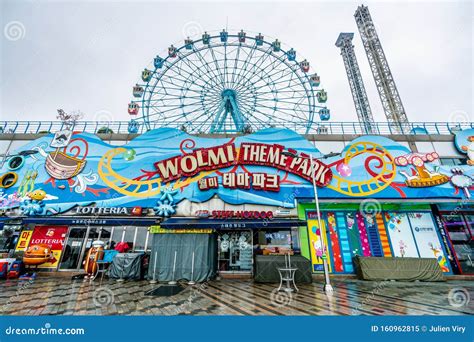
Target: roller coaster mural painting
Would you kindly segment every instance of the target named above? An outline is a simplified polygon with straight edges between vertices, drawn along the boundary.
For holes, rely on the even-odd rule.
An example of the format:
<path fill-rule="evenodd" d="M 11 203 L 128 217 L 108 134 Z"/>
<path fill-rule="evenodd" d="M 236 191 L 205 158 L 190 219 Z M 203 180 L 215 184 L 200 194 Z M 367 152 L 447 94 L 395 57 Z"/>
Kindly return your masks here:
<path fill-rule="evenodd" d="M 17 182 L 2 189 L 0 209 L 20 208 L 22 215 L 33 216 L 52 215 L 70 210 L 73 206 L 96 204 L 102 207 L 140 207 L 154 208 L 157 215 L 170 216 L 179 202 L 185 199 L 195 202 L 204 202 L 215 196 L 230 204 L 242 204 L 247 203 L 278 206 L 291 208 L 296 204 L 288 198 L 313 198 L 313 190 L 308 155 L 315 157 L 314 175 L 320 189 L 318 193 L 321 198 L 334 199 L 350 198 L 407 199 L 449 198 L 460 200 L 471 195 L 474 168 L 468 164 L 455 169 L 433 163 L 439 156 L 431 152 L 414 154 L 404 146 L 382 136 L 362 136 L 348 143 L 339 156 L 317 160 L 322 154 L 315 146 L 292 130 L 271 128 L 248 135 L 224 139 L 196 137 L 172 128 L 159 128 L 137 137 L 124 146 L 112 146 L 90 133 L 74 133 L 68 145 L 58 150 L 50 146 L 52 135 L 42 137 L 28 143 L 17 151 L 37 151 L 37 153 L 26 155 L 21 163 L 14 163 L 16 168 L 12 171 L 7 160 L 0 170 L 0 177 L 14 172 Z M 49 160 L 58 160 L 59 153 L 65 161 L 75 161 L 75 167 L 70 165 L 67 174 L 58 177 Z M 460 172 L 465 179 L 464 183 L 451 181 Z M 462 134 L 473 137 L 473 130 Z"/>

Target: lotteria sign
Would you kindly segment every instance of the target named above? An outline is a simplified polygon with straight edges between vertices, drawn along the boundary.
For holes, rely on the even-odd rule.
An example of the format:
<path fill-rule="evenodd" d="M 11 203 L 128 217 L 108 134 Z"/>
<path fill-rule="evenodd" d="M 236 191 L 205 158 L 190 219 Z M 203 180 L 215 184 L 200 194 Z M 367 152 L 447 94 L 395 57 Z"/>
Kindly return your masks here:
<path fill-rule="evenodd" d="M 216 170 L 236 165 L 257 165 L 270 167 L 289 172 L 311 182 L 314 177 L 318 186 L 325 186 L 329 184 L 332 178 L 332 172 L 330 168 L 319 160 L 313 158 L 313 168 L 309 156 L 304 154 L 296 155 L 296 151 L 292 150 L 285 151 L 285 147 L 277 144 L 249 143 L 242 143 L 239 148 L 232 143 L 206 148 L 196 149 L 189 153 L 162 160 L 154 164 L 162 180 L 166 183 L 185 177 L 191 177 L 202 171 Z"/>
<path fill-rule="evenodd" d="M 83 206 L 77 206 L 74 212 L 75 214 L 90 215 L 127 215 L 138 216 L 142 215 L 143 211 L 143 207 L 131 207 L 133 208 L 125 207 L 105 207 Z"/>

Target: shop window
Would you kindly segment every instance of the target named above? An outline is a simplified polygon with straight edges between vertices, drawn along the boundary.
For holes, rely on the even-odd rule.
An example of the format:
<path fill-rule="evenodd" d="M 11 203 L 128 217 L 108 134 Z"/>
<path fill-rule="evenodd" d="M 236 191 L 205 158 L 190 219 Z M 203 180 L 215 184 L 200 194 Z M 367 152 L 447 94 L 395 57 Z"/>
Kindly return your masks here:
<path fill-rule="evenodd" d="M 114 249 L 118 242 L 126 242 L 133 251 L 149 251 L 151 246 L 149 240 L 149 236 L 148 227 L 143 227 L 128 226 L 124 227 L 114 227 L 111 232 L 106 232 L 111 235 L 109 246 L 110 249 Z"/>
<path fill-rule="evenodd" d="M 112 232 L 109 247 L 110 245 L 110 249 L 114 249 L 117 244 L 122 241 L 123 231 L 123 227 L 119 226 L 120 227 L 114 227 Z"/>
<path fill-rule="evenodd" d="M 13 229 L 9 227 L 4 227 L 4 229 L 0 231 L 0 253 L 7 253 L 15 248 L 15 246 L 17 238 L 14 233 L 15 233 L 14 229 Z"/>
<path fill-rule="evenodd" d="M 145 227 L 137 227 L 136 232 L 136 236 L 134 250 L 137 251 L 146 251 L 146 245 L 148 233 L 148 229 Z"/>
<path fill-rule="evenodd" d="M 293 250 L 292 241 L 292 231 L 289 229 L 283 230 L 269 229 L 267 230 L 260 230 L 255 233 L 254 240 L 257 246 L 256 247 L 257 252 L 266 255 L 274 255 L 281 254 L 279 255 L 287 254 Z"/>
<path fill-rule="evenodd" d="M 474 236 L 474 215 L 465 215 L 465 219 L 469 229 L 471 236 L 471 240 Z"/>
<path fill-rule="evenodd" d="M 448 230 L 450 238 L 453 242 L 465 242 L 470 240 L 470 235 L 465 223 L 461 215 L 448 215 L 443 217 L 444 222 L 447 230 Z"/>
<path fill-rule="evenodd" d="M 449 214 L 441 216 L 451 241 L 460 267 L 463 274 L 474 274 L 474 241 L 472 233 L 472 221 L 474 215 L 464 215 L 458 214 L 454 215 Z"/>
<path fill-rule="evenodd" d="M 123 236 L 122 241 L 127 243 L 129 247 L 133 250 L 134 248 L 134 243 L 135 233 L 136 227 L 124 227 L 124 232 Z"/>
<path fill-rule="evenodd" d="M 110 241 L 112 234 L 112 229 L 114 228 L 108 227 L 102 227 L 100 230 L 100 235 L 99 239 L 105 243 L 107 249 L 110 245 Z"/>
<path fill-rule="evenodd" d="M 464 158 L 440 158 L 440 164 L 443 165 L 448 166 L 465 165 L 466 163 L 466 159 Z"/>
<path fill-rule="evenodd" d="M 289 247 L 291 246 L 291 231 L 265 231 L 264 234 L 265 239 L 264 243 L 268 245 Z"/>
<path fill-rule="evenodd" d="M 299 229 L 298 227 L 295 227 L 291 228 L 291 241 L 293 250 L 298 252 L 299 253 L 301 249 L 299 235 Z"/>

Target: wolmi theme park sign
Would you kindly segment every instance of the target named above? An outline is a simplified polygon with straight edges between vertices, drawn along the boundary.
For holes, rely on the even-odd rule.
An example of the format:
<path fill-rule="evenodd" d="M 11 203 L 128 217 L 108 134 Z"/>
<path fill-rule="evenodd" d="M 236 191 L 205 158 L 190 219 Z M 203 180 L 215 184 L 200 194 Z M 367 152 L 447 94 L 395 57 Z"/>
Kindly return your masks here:
<path fill-rule="evenodd" d="M 286 151 L 284 146 L 275 144 L 242 143 L 238 149 L 234 143 L 201 149 L 197 149 L 187 154 L 174 157 L 160 161 L 154 164 L 165 183 L 185 177 L 191 177 L 203 171 L 213 171 L 237 165 L 249 165 L 266 166 L 289 172 L 309 181 L 314 178 L 318 186 L 325 186 L 332 180 L 332 171 L 321 161 L 313 159 L 313 165 L 311 165 L 311 157 L 305 154 L 296 157 L 296 150 Z M 258 184 L 253 184 L 259 189 L 278 191 L 280 187 L 280 175 L 269 175 L 264 173 L 258 175 Z M 233 188 L 237 187 L 250 189 L 250 179 L 252 175 L 248 173 L 241 173 L 246 176 L 232 181 L 232 173 L 225 173 L 223 185 Z M 204 179 L 204 182 L 200 182 L 200 189 L 217 188 L 217 175 L 209 179 Z M 260 181 L 270 177 L 273 186 L 265 186 L 265 182 Z"/>

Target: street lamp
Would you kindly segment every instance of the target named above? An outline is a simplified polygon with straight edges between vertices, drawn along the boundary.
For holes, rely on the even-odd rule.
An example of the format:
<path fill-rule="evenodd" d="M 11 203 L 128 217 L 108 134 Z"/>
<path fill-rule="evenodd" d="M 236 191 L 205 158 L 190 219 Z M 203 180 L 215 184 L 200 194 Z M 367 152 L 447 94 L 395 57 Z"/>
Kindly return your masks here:
<path fill-rule="evenodd" d="M 315 203 L 318 222 L 318 226 L 321 232 L 323 231 L 321 221 L 318 193 L 316 183 L 314 176 L 315 173 L 313 159 L 324 159 L 340 155 L 340 153 L 336 153 L 332 152 L 328 154 L 323 155 L 318 158 L 313 158 L 312 153 L 309 157 L 299 156 L 290 152 L 283 152 L 283 154 L 291 156 L 310 160 L 311 167 L 312 181 L 313 186 Z M 333 294 L 333 288 L 330 282 L 328 264 L 326 256 L 327 247 L 324 240 L 324 237 L 321 233 L 320 238 L 321 244 L 321 248 L 323 252 L 323 265 L 325 282 L 323 290 L 328 294 Z"/>

